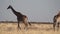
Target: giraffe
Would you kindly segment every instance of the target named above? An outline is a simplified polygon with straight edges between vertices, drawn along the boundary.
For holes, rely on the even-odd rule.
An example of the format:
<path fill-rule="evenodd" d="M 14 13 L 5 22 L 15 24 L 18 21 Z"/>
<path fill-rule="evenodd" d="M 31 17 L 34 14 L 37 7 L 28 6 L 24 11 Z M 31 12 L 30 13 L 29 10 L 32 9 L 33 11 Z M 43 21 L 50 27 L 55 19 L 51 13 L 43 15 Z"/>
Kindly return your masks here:
<path fill-rule="evenodd" d="M 27 25 L 31 25 L 31 23 L 28 23 L 28 17 L 27 16 L 22 14 L 19 12 L 15 11 L 13 7 L 10 5 L 9 5 L 7 9 L 11 9 L 14 15 L 15 14 L 16 15 L 18 23 L 18 28 L 21 29 L 20 25 L 19 27 L 19 22 L 21 22 L 21 21 L 25 24 L 25 28 L 29 26 Z"/>
<path fill-rule="evenodd" d="M 60 20 L 60 11 L 58 14 L 54 16 L 53 21 L 53 23 L 54 21 L 53 26 L 54 31 L 57 26 L 57 30 L 59 30 L 59 26 Z"/>

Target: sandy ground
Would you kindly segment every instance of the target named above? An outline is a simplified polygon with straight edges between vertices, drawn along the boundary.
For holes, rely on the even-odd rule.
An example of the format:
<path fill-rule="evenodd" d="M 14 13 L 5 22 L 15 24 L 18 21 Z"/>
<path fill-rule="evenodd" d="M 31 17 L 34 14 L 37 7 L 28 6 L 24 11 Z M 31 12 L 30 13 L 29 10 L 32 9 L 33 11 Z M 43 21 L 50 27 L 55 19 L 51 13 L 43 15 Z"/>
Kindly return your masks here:
<path fill-rule="evenodd" d="M 60 30 L 58 31 L 56 30 L 55 32 L 53 29 L 52 24 L 32 24 L 32 26 L 29 26 L 27 30 L 25 29 L 24 31 L 24 27 L 25 27 L 23 23 L 20 23 L 21 29 L 22 30 L 19 29 L 18 31 L 17 24 L 18 23 L 0 23 L 0 34 L 60 34 Z"/>

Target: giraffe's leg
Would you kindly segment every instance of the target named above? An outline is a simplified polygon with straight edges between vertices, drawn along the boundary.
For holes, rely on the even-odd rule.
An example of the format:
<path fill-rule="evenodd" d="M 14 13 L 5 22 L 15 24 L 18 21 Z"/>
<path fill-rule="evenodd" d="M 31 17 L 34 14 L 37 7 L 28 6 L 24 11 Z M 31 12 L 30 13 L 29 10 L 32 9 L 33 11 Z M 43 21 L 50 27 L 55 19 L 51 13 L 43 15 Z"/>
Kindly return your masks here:
<path fill-rule="evenodd" d="M 55 29 L 56 23 L 53 23 L 53 28 L 55 32 Z"/>
<path fill-rule="evenodd" d="M 18 29 L 21 29 L 21 26 L 20 28 L 19 23 L 20 21 L 18 17 L 17 16 L 18 25 Z"/>
<path fill-rule="evenodd" d="M 59 29 L 59 21 L 57 24 L 57 32 Z"/>
<path fill-rule="evenodd" d="M 25 25 L 24 29 L 27 29 L 28 25 L 29 24 L 25 21 L 23 22 Z"/>
<path fill-rule="evenodd" d="M 27 30 L 28 29 L 28 25 L 29 24 L 25 23 L 25 28 L 23 28 Z"/>
<path fill-rule="evenodd" d="M 20 22 L 18 18 L 17 17 L 18 25 L 18 29 L 21 29 L 20 25 L 19 27 L 19 22 Z"/>
<path fill-rule="evenodd" d="M 28 22 L 27 18 L 24 18 L 23 23 L 25 24 L 25 28 L 23 29 L 28 29 Z"/>
<path fill-rule="evenodd" d="M 18 29 L 20 27 L 19 24 L 19 20 L 18 23 Z"/>
<path fill-rule="evenodd" d="M 18 22 L 18 29 L 22 29 L 21 28 L 19 25 L 19 20 Z"/>

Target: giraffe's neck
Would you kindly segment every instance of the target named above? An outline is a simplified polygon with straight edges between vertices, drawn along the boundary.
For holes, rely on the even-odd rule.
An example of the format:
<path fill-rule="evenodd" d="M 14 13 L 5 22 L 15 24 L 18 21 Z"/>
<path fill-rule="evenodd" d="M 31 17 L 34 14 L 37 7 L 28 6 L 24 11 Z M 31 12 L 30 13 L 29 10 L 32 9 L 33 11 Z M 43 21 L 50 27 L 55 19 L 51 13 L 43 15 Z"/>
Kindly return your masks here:
<path fill-rule="evenodd" d="M 14 14 L 16 14 L 16 12 L 13 8 L 12 6 L 11 9 Z"/>
<path fill-rule="evenodd" d="M 12 12 L 17 16 L 21 16 L 23 15 L 19 12 L 16 12 L 13 8 L 12 6 L 11 8 Z"/>

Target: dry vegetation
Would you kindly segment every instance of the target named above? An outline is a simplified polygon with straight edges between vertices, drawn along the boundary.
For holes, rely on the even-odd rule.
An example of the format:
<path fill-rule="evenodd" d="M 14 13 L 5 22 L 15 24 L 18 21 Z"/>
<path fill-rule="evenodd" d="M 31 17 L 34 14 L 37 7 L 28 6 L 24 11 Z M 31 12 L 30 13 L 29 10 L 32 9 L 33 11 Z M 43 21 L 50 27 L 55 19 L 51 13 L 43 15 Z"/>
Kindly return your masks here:
<path fill-rule="evenodd" d="M 29 30 L 24 30 L 24 24 L 22 23 L 20 23 L 20 25 L 22 29 L 20 30 L 18 30 L 17 25 L 17 23 L 0 23 L 0 34 L 60 34 L 60 30 L 58 31 L 54 31 L 52 25 L 53 24 L 35 24 L 37 23 L 33 24 L 31 25 L 33 26 L 29 26 L 28 29 Z"/>

